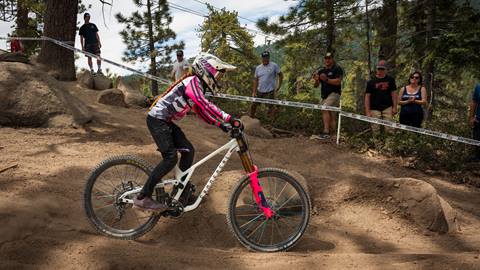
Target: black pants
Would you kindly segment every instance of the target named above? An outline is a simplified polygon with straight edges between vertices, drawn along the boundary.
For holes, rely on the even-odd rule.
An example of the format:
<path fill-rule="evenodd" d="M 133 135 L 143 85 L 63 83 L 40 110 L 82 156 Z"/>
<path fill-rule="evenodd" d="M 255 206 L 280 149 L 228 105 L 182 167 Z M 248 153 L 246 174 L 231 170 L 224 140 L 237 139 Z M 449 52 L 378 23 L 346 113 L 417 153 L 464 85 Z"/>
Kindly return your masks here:
<path fill-rule="evenodd" d="M 400 112 L 400 123 L 406 125 L 421 128 L 421 125 L 423 121 L 423 110 L 422 112 L 408 113 L 404 113 Z"/>
<path fill-rule="evenodd" d="M 480 141 L 480 122 L 479 124 L 478 122 L 474 124 L 473 133 L 473 139 L 476 140 Z M 475 157 L 479 159 L 480 159 L 480 146 L 477 146 L 475 150 Z"/>
<path fill-rule="evenodd" d="M 141 193 L 145 196 L 151 196 L 157 183 L 169 172 L 174 168 L 178 161 L 177 152 L 178 150 L 181 154 L 179 168 L 183 171 L 187 170 L 192 165 L 194 157 L 194 150 L 193 146 L 179 127 L 173 123 L 160 120 L 150 116 L 147 116 L 147 126 L 158 148 L 162 155 L 163 159 L 154 169 L 151 175 L 144 186 Z"/>

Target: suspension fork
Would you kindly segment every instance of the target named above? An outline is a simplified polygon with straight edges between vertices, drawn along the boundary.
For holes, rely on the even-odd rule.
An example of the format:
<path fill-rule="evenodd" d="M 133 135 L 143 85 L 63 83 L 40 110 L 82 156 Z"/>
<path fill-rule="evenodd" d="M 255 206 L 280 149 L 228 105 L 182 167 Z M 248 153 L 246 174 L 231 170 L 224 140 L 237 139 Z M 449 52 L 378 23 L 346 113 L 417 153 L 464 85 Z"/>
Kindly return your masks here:
<path fill-rule="evenodd" d="M 258 168 L 253 163 L 253 161 L 248 150 L 248 146 L 244 137 L 241 133 L 240 136 L 236 137 L 237 142 L 239 146 L 239 155 L 243 166 L 246 172 L 249 176 L 251 181 L 250 182 L 250 186 L 252 190 L 254 197 L 258 206 L 263 212 L 267 219 L 271 218 L 274 214 L 273 210 L 269 206 L 264 195 L 263 190 L 259 182 L 258 177 Z"/>

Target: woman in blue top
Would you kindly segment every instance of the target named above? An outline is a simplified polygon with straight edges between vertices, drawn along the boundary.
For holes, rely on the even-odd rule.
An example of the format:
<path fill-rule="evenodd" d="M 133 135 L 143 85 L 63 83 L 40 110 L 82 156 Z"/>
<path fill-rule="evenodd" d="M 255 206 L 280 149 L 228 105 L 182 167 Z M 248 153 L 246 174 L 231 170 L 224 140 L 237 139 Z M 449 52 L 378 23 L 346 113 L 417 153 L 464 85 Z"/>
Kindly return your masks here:
<path fill-rule="evenodd" d="M 421 73 L 415 70 L 410 76 L 409 80 L 409 84 L 401 89 L 399 95 L 399 104 L 401 105 L 400 116 L 400 123 L 402 124 L 420 128 L 423 120 L 423 114 L 424 114 L 422 106 L 427 103 L 427 97 L 426 88 L 422 84 L 423 79 Z"/>

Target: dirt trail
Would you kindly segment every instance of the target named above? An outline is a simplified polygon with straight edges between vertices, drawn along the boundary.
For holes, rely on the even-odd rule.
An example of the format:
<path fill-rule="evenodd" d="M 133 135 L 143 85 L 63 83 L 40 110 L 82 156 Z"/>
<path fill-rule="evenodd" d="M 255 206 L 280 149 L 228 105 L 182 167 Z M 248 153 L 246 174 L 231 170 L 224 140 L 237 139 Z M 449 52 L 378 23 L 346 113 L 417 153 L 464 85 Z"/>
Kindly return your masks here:
<path fill-rule="evenodd" d="M 138 241 L 120 241 L 98 235 L 86 221 L 82 206 L 82 194 L 86 176 L 97 163 L 109 156 L 130 153 L 154 163 L 160 158 L 145 126 L 145 111 L 100 105 L 95 102 L 96 92 L 82 89 L 71 83 L 65 83 L 72 93 L 86 102 L 94 114 L 94 122 L 83 129 L 26 129 L 0 128 L 0 163 L 2 168 L 14 164 L 19 165 L 0 174 L 0 269 L 209 269 L 214 268 L 253 269 L 480 269 L 480 190 L 450 183 L 444 179 L 394 165 L 378 158 L 368 158 L 352 153 L 348 148 L 327 144 L 319 144 L 304 138 L 265 139 L 249 138 L 254 159 L 259 166 L 279 167 L 299 172 L 306 178 L 316 211 L 309 228 L 298 246 L 286 253 L 265 254 L 249 252 L 240 245 L 229 232 L 222 212 L 235 179 L 228 176 L 228 171 L 240 169 L 241 163 L 236 157 L 227 165 L 226 172 L 214 185 L 208 200 L 202 208 L 179 219 L 165 219 L 151 232 Z M 355 189 L 359 179 L 384 178 L 389 177 L 412 177 L 430 182 L 459 213 L 461 231 L 450 235 L 439 235 L 421 229 L 402 216 L 385 214 L 381 201 L 382 193 L 377 202 L 345 197 L 349 190 Z M 220 130 L 208 126 L 190 116 L 178 123 L 196 147 L 197 159 L 229 140 Z M 196 172 L 194 183 L 203 183 L 217 164 L 214 159 Z"/>

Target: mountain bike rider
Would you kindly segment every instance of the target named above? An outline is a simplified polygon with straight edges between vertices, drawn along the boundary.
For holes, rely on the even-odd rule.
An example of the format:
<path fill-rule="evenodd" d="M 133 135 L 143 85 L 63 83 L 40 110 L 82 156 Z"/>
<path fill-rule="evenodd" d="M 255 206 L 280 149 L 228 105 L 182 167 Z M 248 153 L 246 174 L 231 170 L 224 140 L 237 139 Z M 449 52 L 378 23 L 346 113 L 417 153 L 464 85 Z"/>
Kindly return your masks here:
<path fill-rule="evenodd" d="M 219 87 L 218 82 L 226 71 L 237 69 L 236 67 L 224 62 L 212 54 L 200 53 L 193 62 L 192 69 L 192 74 L 186 74 L 167 89 L 151 106 L 146 120 L 148 128 L 163 158 L 161 162 L 155 167 L 139 195 L 133 200 L 135 208 L 160 212 L 167 210 L 168 206 L 151 198 L 156 185 L 164 176 L 174 168 L 178 160 L 177 151 L 181 153 L 179 169 L 185 171 L 192 165 L 194 157 L 194 148 L 183 132 L 173 121 L 183 118 L 191 109 L 203 120 L 207 123 L 221 128 L 224 132 L 228 132 L 228 124 L 235 119 L 207 100 L 204 96 L 207 89 L 213 92 Z M 182 195 L 194 186 L 188 183 Z M 192 199 L 186 198 L 186 204 L 193 204 L 194 195 Z"/>

